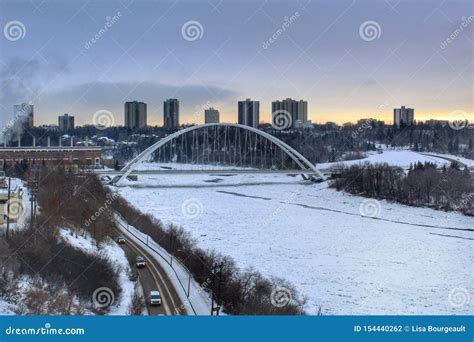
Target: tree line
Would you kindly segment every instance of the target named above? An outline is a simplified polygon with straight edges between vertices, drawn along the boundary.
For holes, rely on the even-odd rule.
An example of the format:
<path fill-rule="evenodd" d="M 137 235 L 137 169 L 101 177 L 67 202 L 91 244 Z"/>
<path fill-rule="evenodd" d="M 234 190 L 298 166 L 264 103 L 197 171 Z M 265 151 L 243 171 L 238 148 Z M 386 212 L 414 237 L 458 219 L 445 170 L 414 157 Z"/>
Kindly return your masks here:
<path fill-rule="evenodd" d="M 474 180 L 467 167 L 463 168 L 456 162 L 452 162 L 451 165 L 437 169 L 435 164 L 427 162 L 423 163 L 419 162 L 411 166 L 406 174 L 401 168 L 391 166 L 386 163 L 380 164 L 360 164 L 349 166 L 341 166 L 342 173 L 340 177 L 331 182 L 331 186 L 340 191 L 345 191 L 352 194 L 380 199 L 385 199 L 412 206 L 424 206 L 447 211 L 458 211 L 467 215 L 474 216 Z"/>

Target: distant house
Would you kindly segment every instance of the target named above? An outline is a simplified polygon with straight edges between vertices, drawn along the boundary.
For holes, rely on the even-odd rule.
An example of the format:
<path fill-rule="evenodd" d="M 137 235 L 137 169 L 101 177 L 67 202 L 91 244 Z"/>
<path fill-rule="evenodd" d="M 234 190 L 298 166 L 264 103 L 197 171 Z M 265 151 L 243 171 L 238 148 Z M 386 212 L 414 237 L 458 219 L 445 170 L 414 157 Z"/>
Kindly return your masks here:
<path fill-rule="evenodd" d="M 16 185 L 11 188 L 10 195 L 10 213 L 12 213 L 10 216 L 10 223 L 16 223 L 22 215 L 24 210 L 23 205 L 23 189 L 20 185 Z M 0 180 L 0 225 L 7 223 L 8 203 L 8 182 L 4 176 Z"/>

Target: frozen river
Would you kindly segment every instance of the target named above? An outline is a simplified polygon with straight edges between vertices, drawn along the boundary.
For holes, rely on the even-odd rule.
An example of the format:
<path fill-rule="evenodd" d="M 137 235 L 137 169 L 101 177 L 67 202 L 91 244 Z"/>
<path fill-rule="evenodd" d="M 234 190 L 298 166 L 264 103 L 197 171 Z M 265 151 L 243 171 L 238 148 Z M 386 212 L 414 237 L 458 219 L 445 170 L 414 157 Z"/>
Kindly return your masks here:
<path fill-rule="evenodd" d="M 150 213 L 167 224 L 174 224 L 184 227 L 196 240 L 200 247 L 214 249 L 223 254 L 233 257 L 242 268 L 252 267 L 267 276 L 283 278 L 291 282 L 308 301 L 307 312 L 315 314 L 320 306 L 323 314 L 425 314 L 474 314 L 474 276 L 471 268 L 474 263 L 474 219 L 459 214 L 404 206 L 383 201 L 377 203 L 328 189 L 326 183 L 316 184 L 303 183 L 300 178 L 283 175 L 236 175 L 232 176 L 186 175 L 162 175 L 158 176 L 141 176 L 138 182 L 119 188 L 119 193 L 144 213 Z"/>

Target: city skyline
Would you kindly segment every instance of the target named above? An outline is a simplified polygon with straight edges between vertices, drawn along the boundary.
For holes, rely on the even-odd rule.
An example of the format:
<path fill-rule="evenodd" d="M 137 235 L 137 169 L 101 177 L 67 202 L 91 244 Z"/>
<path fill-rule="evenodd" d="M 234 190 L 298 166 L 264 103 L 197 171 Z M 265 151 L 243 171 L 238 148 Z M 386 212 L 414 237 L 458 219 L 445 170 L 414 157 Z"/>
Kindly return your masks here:
<path fill-rule="evenodd" d="M 163 103 L 163 112 L 159 115 L 163 116 L 163 124 L 155 124 L 148 122 L 147 104 L 140 101 L 129 101 L 124 103 L 124 123 L 116 123 L 114 114 L 107 111 L 99 111 L 93 114 L 91 122 L 86 122 L 76 126 L 126 127 L 132 129 L 136 129 L 148 127 L 163 127 L 167 129 L 177 129 L 181 126 L 221 122 L 220 117 L 220 111 L 212 106 L 201 108 L 202 114 L 195 112 L 193 116 L 199 120 L 179 124 L 180 110 L 180 104 L 179 99 L 166 99 Z M 238 101 L 238 109 L 234 120 L 222 121 L 222 123 L 238 123 L 244 125 L 252 126 L 256 128 L 260 125 L 270 124 L 279 130 L 309 127 L 306 125 L 338 123 L 333 121 L 321 122 L 313 122 L 307 119 L 306 112 L 308 103 L 304 100 L 287 99 L 272 101 L 272 117 L 270 122 L 258 120 L 260 113 L 260 101 L 249 99 Z M 417 120 L 414 113 L 415 109 L 402 106 L 398 108 L 393 108 L 391 121 L 380 120 L 369 116 L 359 118 L 355 121 L 347 121 L 339 125 L 350 124 L 358 125 L 364 122 L 373 120 L 398 127 L 417 123 L 452 122 L 468 121 L 464 120 L 461 113 L 455 113 L 459 116 L 447 120 L 440 118 L 433 118 Z M 35 104 L 21 103 L 14 106 L 15 118 L 21 119 L 8 122 L 6 127 L 11 127 L 14 122 L 22 123 L 30 128 L 34 126 L 57 126 L 61 129 L 61 125 L 70 126 L 75 126 L 75 116 L 67 113 L 57 115 L 58 125 L 51 122 L 33 125 L 34 116 L 32 110 L 28 112 L 20 108 L 33 108 Z M 249 103 L 255 106 L 255 112 L 252 110 L 247 114 Z M 287 121 L 285 127 L 281 126 L 281 120 Z M 298 109 L 298 104 L 302 104 L 302 109 Z M 169 123 L 165 124 L 167 116 Z M 203 121 L 198 117 L 203 116 Z M 171 109 L 174 105 L 177 108 Z M 138 106 L 143 109 L 138 110 Z M 29 115 L 28 119 L 25 114 Z"/>
<path fill-rule="evenodd" d="M 439 1 L 415 4 L 403 1 L 395 5 L 373 1 L 308 2 L 300 1 L 278 2 L 225 2 L 218 5 L 168 2 L 154 3 L 133 1 L 127 4 L 114 1 L 88 3 L 76 1 L 66 5 L 45 1 L 40 5 L 5 1 L 0 5 L 2 10 L 1 22 L 4 27 L 12 21 L 20 21 L 24 27 L 24 37 L 17 40 L 1 38 L 1 125 L 12 116 L 12 104 L 34 102 L 36 125 L 53 123 L 61 113 L 70 113 L 75 116 L 77 125 L 91 124 L 95 111 L 106 110 L 113 113 L 116 125 L 123 125 L 123 103 L 137 100 L 148 104 L 148 125 L 163 125 L 162 102 L 167 98 L 178 98 L 182 104 L 180 111 L 180 124 L 204 123 L 204 109 L 210 107 L 218 108 L 221 122 L 236 122 L 238 101 L 247 98 L 260 100 L 260 121 L 271 123 L 271 102 L 289 97 L 308 101 L 308 119 L 315 123 L 336 122 L 356 122 L 362 118 L 370 117 L 392 123 L 393 109 L 403 105 L 416 108 L 417 120 L 448 119 L 451 112 L 463 111 L 472 122 L 472 24 L 470 7 L 461 1 L 446 3 Z M 376 32 L 374 37 L 364 30 L 367 25 Z M 322 5 L 325 9 L 324 15 L 319 9 Z"/>

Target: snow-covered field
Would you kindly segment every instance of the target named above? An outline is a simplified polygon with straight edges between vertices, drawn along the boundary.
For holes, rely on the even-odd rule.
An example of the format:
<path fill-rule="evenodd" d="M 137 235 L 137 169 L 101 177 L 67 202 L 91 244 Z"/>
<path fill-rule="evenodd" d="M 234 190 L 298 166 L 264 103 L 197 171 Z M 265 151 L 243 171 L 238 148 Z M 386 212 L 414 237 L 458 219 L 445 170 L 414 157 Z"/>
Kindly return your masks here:
<path fill-rule="evenodd" d="M 136 170 L 144 171 L 149 170 L 166 170 L 173 169 L 178 170 L 182 169 L 191 170 L 235 170 L 237 167 L 223 165 L 201 164 L 187 164 L 172 162 L 165 163 L 147 162 L 142 162 L 137 165 Z M 245 169 L 249 170 L 252 168 L 240 168 L 238 169 Z"/>
<path fill-rule="evenodd" d="M 407 207 L 382 201 L 378 204 L 365 206 L 364 198 L 343 194 L 327 188 L 327 183 L 315 184 L 301 182 L 300 178 L 281 175 L 258 175 L 240 174 L 224 177 L 200 175 L 178 175 L 140 176 L 138 183 L 128 182 L 117 191 L 143 212 L 150 213 L 168 224 L 177 224 L 189 231 L 201 247 L 214 249 L 235 259 L 240 267 L 253 267 L 268 276 L 284 278 L 294 284 L 301 294 L 308 298 L 307 312 L 315 314 L 321 306 L 323 314 L 474 314 L 474 277 L 472 270 L 474 259 L 474 219 L 455 213 L 448 213 L 428 209 Z M 366 217 L 371 208 L 375 208 L 376 218 Z M 153 187 L 144 188 L 145 184 Z"/>
<path fill-rule="evenodd" d="M 408 170 L 410 165 L 419 162 L 423 163 L 428 162 L 434 163 L 440 167 L 444 165 L 450 166 L 450 161 L 442 158 L 436 157 L 432 154 L 428 155 L 408 150 L 386 150 L 381 153 L 369 151 L 366 158 L 341 162 L 331 163 L 319 163 L 316 168 L 325 169 L 341 163 L 348 165 L 353 165 L 366 162 L 373 163 L 387 163 L 391 165 L 398 166 Z M 450 155 L 438 155 L 453 158 L 458 158 Z"/>
<path fill-rule="evenodd" d="M 452 160 L 457 160 L 462 164 L 470 167 L 474 167 L 474 160 L 469 159 L 446 154 L 426 153 L 422 153 L 403 149 L 401 150 L 384 150 L 380 153 L 375 151 L 369 151 L 366 158 L 354 160 L 326 163 L 320 163 L 315 166 L 323 170 L 338 165 L 343 164 L 348 166 L 367 162 L 372 163 L 387 163 L 394 166 L 398 166 L 407 170 L 411 164 L 430 162 L 436 164 L 439 168 L 444 165 L 449 166 Z M 180 163 L 164 163 L 144 162 L 137 165 L 136 170 L 162 170 L 173 169 L 180 170 L 184 169 L 191 170 L 232 170 L 236 167 L 221 165 L 188 165 Z"/>

